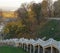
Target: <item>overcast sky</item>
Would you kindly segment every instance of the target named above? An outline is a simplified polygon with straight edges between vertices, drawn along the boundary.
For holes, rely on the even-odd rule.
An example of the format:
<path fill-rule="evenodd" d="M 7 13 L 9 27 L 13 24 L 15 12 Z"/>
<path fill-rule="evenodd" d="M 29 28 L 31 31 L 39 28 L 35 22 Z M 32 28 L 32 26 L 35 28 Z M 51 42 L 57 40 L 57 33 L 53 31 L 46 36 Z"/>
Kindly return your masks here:
<path fill-rule="evenodd" d="M 38 2 L 36 3 L 43 1 L 41 0 L 0 0 L 0 8 L 4 9 L 8 9 L 15 10 L 20 7 L 21 4 L 24 3 L 28 3 L 32 1 Z M 54 1 L 55 1 L 56 0 L 54 0 Z"/>

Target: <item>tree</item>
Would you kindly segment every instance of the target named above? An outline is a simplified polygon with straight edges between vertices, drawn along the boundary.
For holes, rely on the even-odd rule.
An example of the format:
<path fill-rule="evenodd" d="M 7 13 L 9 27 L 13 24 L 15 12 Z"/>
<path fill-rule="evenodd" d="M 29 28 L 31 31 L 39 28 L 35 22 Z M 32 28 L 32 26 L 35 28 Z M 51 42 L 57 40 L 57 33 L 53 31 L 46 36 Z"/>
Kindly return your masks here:
<path fill-rule="evenodd" d="M 19 20 L 15 22 L 10 22 L 6 24 L 6 27 L 5 25 L 3 32 L 5 40 L 7 37 L 7 39 L 12 38 L 19 38 L 23 37 L 28 38 L 33 38 L 32 34 L 31 36 L 31 32 L 30 29 L 26 26 L 28 25 L 24 25 L 21 20 Z"/>
<path fill-rule="evenodd" d="M 41 4 L 40 3 L 36 4 L 37 3 L 34 3 L 30 4 L 29 8 L 30 6 L 30 11 L 33 12 L 34 17 L 32 18 L 35 18 L 37 22 L 37 24 L 40 24 L 41 12 Z"/>
<path fill-rule="evenodd" d="M 54 3 L 54 7 L 55 11 L 54 9 L 55 15 L 55 17 L 60 17 L 60 0 L 59 0 Z"/>
<path fill-rule="evenodd" d="M 20 8 L 17 10 L 18 16 L 19 17 L 23 19 L 23 18 L 27 18 L 28 17 L 27 6 L 26 8 L 27 4 L 22 4 Z"/>
<path fill-rule="evenodd" d="M 48 13 L 48 1 L 43 0 L 43 3 L 42 1 L 41 5 L 42 17 L 48 17 L 49 16 Z"/>

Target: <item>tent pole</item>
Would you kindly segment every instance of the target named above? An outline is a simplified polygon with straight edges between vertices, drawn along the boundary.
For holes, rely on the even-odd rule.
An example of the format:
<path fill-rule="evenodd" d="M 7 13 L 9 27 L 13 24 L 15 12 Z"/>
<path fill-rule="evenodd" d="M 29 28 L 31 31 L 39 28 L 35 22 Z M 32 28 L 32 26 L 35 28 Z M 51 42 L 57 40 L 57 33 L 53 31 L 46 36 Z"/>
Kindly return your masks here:
<path fill-rule="evenodd" d="M 45 53 L 45 48 L 43 46 L 43 53 Z"/>
<path fill-rule="evenodd" d="M 38 53 L 40 53 L 40 46 L 38 44 Z"/>
<path fill-rule="evenodd" d="M 51 53 L 53 53 L 53 47 L 51 45 Z"/>
<path fill-rule="evenodd" d="M 35 53 L 35 46 L 33 46 L 33 53 Z"/>

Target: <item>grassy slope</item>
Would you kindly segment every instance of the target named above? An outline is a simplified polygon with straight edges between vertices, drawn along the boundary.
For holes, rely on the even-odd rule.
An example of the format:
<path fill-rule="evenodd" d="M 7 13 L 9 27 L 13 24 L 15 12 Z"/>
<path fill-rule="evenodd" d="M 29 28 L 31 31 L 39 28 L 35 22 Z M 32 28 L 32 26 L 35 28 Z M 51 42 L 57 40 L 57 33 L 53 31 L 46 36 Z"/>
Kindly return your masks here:
<path fill-rule="evenodd" d="M 6 46 L 2 46 L 1 48 L 0 46 L 0 53 L 28 53 L 23 50 L 24 49 L 19 48 Z"/>
<path fill-rule="evenodd" d="M 51 20 L 43 26 L 40 30 L 39 34 L 41 38 L 44 37 L 46 37 L 46 39 L 51 38 L 53 38 L 57 40 L 60 40 L 60 20 Z"/>

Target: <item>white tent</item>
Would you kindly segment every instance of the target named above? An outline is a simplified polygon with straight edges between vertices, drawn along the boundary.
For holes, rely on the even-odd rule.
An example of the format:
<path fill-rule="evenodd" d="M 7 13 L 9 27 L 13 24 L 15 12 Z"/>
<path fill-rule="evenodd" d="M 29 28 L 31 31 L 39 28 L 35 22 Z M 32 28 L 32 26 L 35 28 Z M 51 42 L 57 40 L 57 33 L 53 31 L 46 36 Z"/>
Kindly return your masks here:
<path fill-rule="evenodd" d="M 39 47 L 42 47 L 43 50 L 41 50 L 43 53 L 47 53 L 46 52 L 47 49 L 45 49 L 50 47 L 51 49 L 50 48 L 51 51 L 48 50 L 50 53 L 54 53 L 53 52 L 58 53 L 56 52 L 53 50 L 55 48 L 56 51 L 58 50 L 59 52 L 57 52 L 60 53 L 60 45 L 60 41 L 57 41 L 51 38 L 45 41 L 44 41 L 40 39 L 36 40 L 32 39 L 28 40 L 30 39 L 20 38 L 21 39 L 14 38 L 16 39 L 12 39 L 0 40 L 0 45 L 5 45 L 3 44 L 15 46 L 17 47 L 20 46 L 23 48 L 23 46 L 25 50 L 28 51 L 29 50 L 30 53 L 32 53 L 32 49 L 33 49 L 33 53 L 35 53 L 36 49 L 35 51 L 37 45 L 38 46 L 37 50 L 38 49 L 37 53 L 40 53 L 40 49 L 42 49 Z M 28 49 L 29 47 L 31 49 Z"/>

